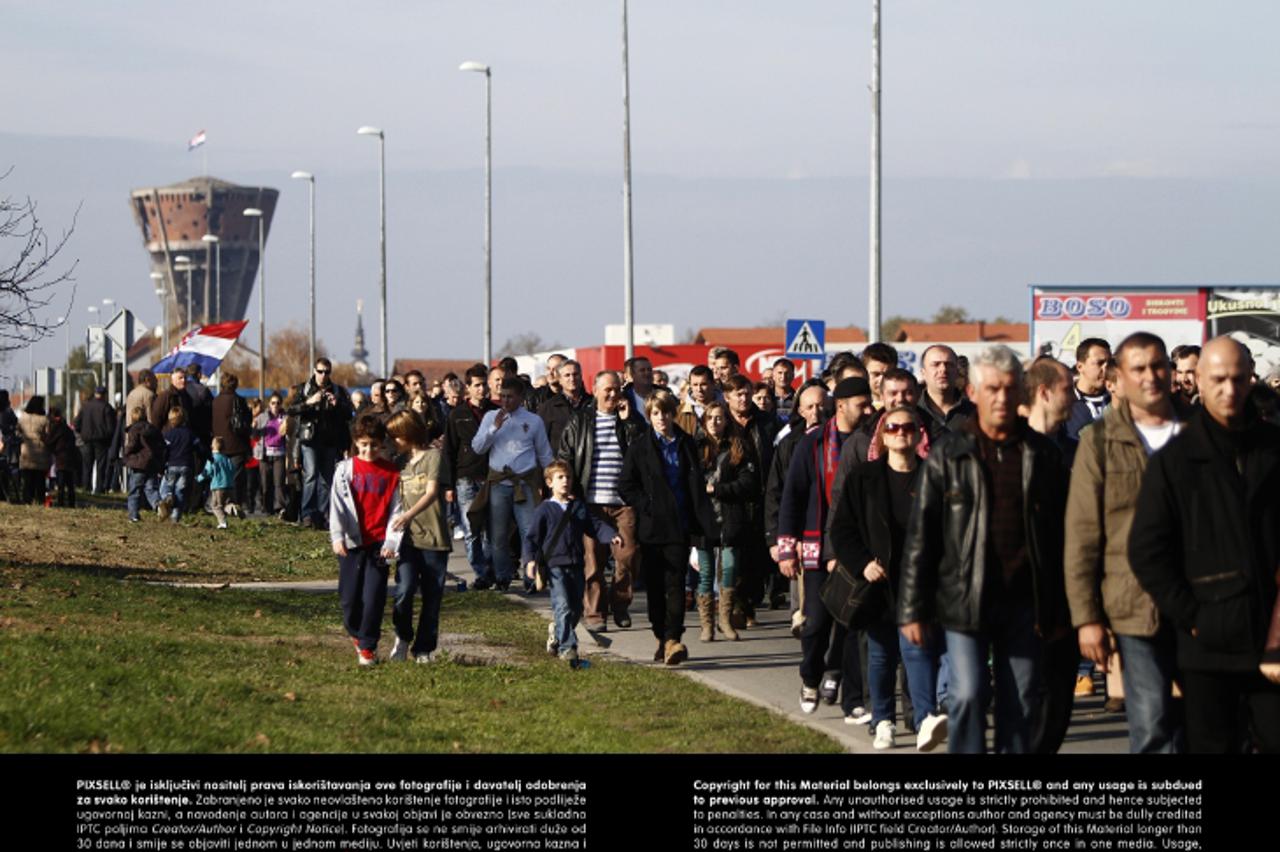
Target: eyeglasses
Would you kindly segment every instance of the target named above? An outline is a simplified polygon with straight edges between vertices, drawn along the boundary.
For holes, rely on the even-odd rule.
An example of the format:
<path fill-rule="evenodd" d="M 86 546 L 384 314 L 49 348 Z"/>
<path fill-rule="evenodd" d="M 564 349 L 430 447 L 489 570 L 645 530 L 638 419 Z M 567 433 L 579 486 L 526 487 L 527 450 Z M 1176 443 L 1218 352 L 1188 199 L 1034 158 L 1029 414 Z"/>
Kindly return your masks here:
<path fill-rule="evenodd" d="M 892 422 L 884 424 L 884 432 L 887 434 L 893 434 L 914 435 L 917 431 L 917 426 L 914 422 L 906 421 L 901 422 Z"/>
<path fill-rule="evenodd" d="M 331 373 L 331 370 L 327 369 L 320 369 L 315 369 L 315 373 L 319 375 L 326 375 Z"/>

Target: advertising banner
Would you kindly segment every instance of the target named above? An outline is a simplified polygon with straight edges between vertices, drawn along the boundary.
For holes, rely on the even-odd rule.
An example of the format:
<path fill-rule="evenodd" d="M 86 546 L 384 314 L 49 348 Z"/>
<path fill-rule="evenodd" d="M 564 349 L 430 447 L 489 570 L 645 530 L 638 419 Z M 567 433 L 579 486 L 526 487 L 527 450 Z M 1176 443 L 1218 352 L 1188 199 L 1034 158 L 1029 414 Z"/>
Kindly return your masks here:
<path fill-rule="evenodd" d="M 1228 334 L 1249 348 L 1255 360 L 1255 372 L 1260 376 L 1265 376 L 1272 370 L 1280 367 L 1280 287 L 1261 288 L 1219 288 L 1211 291 L 1208 298 L 1207 314 L 1209 337 Z"/>
<path fill-rule="evenodd" d="M 1159 335 L 1169 349 L 1182 344 L 1200 344 L 1204 341 L 1207 291 L 1195 288 L 1154 290 L 1119 287 L 1112 289 L 1060 289 L 1049 287 L 1034 287 L 1031 331 L 1033 354 L 1048 353 L 1068 364 L 1075 364 L 1075 348 L 1082 340 L 1093 337 L 1106 340 L 1114 347 L 1125 337 L 1136 331 L 1146 331 Z"/>

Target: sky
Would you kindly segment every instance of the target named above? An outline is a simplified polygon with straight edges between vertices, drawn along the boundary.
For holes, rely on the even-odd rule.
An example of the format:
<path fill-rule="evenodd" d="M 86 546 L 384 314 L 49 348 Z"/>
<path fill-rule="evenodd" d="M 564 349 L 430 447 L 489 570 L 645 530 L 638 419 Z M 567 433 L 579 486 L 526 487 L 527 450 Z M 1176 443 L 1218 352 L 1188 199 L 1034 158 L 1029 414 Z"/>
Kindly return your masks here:
<path fill-rule="evenodd" d="M 267 249 L 267 328 L 305 320 L 307 269 L 307 192 L 289 173 L 303 168 L 317 175 L 319 335 L 341 359 L 351 347 L 355 298 L 365 298 L 367 343 L 377 352 L 377 143 L 354 132 L 362 124 L 383 127 L 387 140 L 389 340 L 392 357 L 473 357 L 481 354 L 484 91 L 482 76 L 456 70 L 467 59 L 493 67 L 495 345 L 526 331 L 568 345 L 596 345 L 622 313 L 621 0 L 429 0 L 402 2 L 8 2 L 0 2 L 0 53 L 10 82 L 0 90 L 0 194 L 36 199 L 46 228 L 60 233 L 80 208 L 66 258 L 78 259 L 76 291 L 49 310 L 72 317 L 72 343 L 81 342 L 88 306 L 112 297 L 152 324 L 160 319 L 141 239 L 127 205 L 129 190 L 175 182 L 204 173 L 282 191 Z M 927 315 L 940 304 L 962 304 L 976 316 L 1025 318 L 1029 282 L 1253 283 L 1280 280 L 1273 237 L 1280 180 L 1280 56 L 1270 42 L 1280 27 L 1280 3 L 1239 1 L 1224 7 L 1177 1 L 1027 3 L 1020 0 L 886 1 L 882 19 L 884 313 Z M 632 0 L 630 34 L 636 320 L 688 327 L 756 324 L 786 315 L 866 325 L 871 0 Z M 66 336 L 60 332 L 33 347 L 36 363 L 60 364 Z M 209 143 L 189 154 L 185 142 L 203 128 Z M 9 376 L 29 361 L 21 352 L 0 367 Z"/>

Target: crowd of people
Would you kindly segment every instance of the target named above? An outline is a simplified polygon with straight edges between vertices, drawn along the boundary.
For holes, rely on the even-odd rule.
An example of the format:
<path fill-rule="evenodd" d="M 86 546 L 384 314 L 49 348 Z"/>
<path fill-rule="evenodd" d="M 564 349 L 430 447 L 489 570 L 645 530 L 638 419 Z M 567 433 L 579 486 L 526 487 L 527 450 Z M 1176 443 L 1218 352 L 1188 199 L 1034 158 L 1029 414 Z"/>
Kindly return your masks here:
<path fill-rule="evenodd" d="M 549 592 L 554 610 L 546 650 L 578 667 L 576 629 L 631 628 L 635 592 L 644 589 L 656 662 L 679 666 L 691 653 L 684 641 L 686 612 L 696 612 L 700 641 L 738 640 L 764 608 L 788 610 L 799 649 L 799 707 L 806 714 L 839 702 L 847 724 L 867 725 L 875 749 L 895 747 L 901 724 L 922 751 L 985 752 L 990 710 L 996 751 L 1054 753 L 1064 740 L 1075 696 L 1094 691 L 1094 671 L 1107 675 L 1108 709 L 1126 713 L 1132 752 L 1280 752 L 1280 429 L 1276 405 L 1280 376 L 1257 376 L 1249 350 L 1230 337 L 1168 352 L 1159 336 L 1138 332 L 1116 343 L 1091 338 L 1078 345 L 1074 369 L 1046 355 L 1025 363 L 1010 348 L 996 345 L 967 361 L 943 344 L 923 351 L 920 378 L 901 368 L 895 348 L 882 342 L 834 356 L 819 375 L 796 386 L 795 366 L 780 358 L 760 383 L 745 377 L 735 351 L 719 348 L 677 388 L 643 356 L 587 379 L 577 361 L 553 354 L 537 384 L 518 374 L 513 358 L 428 382 L 419 371 L 372 382 L 367 395 L 338 386 L 324 357 L 304 382 L 259 404 L 238 396 L 236 376 L 223 372 L 214 396 L 195 372 L 175 371 L 164 391 L 145 369 L 119 412 L 96 393 L 71 424 L 34 396 L 17 417 L 0 398 L 5 455 L 20 476 L 4 490 L 15 500 L 39 501 L 52 481 L 59 505 L 74 505 L 76 479 L 97 492 L 124 478 L 131 521 L 147 506 L 173 521 L 204 506 L 224 528 L 228 517 L 267 513 L 328 532 L 337 559 L 342 616 L 361 665 L 376 664 L 390 573 L 395 568 L 392 660 L 432 661 L 449 554 L 456 539 L 465 547 L 470 590 Z"/>

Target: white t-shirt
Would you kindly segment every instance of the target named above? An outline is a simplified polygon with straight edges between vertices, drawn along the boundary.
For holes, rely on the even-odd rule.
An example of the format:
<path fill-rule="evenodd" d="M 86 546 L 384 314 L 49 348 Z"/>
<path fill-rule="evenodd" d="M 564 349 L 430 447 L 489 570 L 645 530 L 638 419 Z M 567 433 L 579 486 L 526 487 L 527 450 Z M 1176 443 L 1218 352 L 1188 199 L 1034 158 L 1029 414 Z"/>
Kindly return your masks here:
<path fill-rule="evenodd" d="M 1146 452 L 1149 457 L 1162 448 L 1177 434 L 1181 431 L 1183 424 L 1174 418 L 1159 426 L 1149 426 L 1134 422 Z"/>

